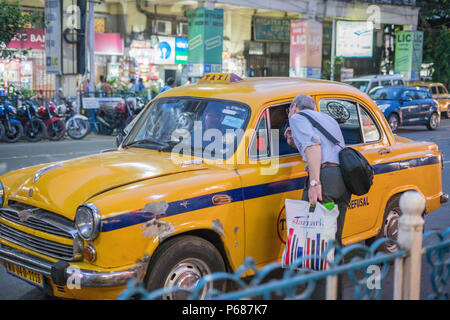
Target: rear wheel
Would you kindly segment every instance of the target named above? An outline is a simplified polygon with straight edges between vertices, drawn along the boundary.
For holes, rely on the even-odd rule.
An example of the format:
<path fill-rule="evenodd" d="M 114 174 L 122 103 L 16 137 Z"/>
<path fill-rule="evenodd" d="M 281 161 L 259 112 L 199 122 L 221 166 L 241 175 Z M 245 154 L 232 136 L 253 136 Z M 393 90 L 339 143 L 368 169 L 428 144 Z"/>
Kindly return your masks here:
<path fill-rule="evenodd" d="M 201 278 L 208 274 L 225 271 L 225 264 L 219 251 L 209 242 L 201 238 L 194 236 L 181 236 L 165 241 L 158 249 L 149 265 L 149 269 L 145 281 L 147 290 L 152 291 L 161 288 L 177 286 L 181 288 L 189 289 L 193 289 Z M 200 294 L 201 299 L 205 296 L 208 290 L 214 289 L 224 291 L 225 289 L 225 281 L 217 281 L 213 283 L 211 282 L 204 286 Z M 177 292 L 164 295 L 161 299 L 168 300 L 173 300 L 186 299 L 188 294 L 184 292 Z"/>
<path fill-rule="evenodd" d="M 81 118 L 73 118 L 73 117 L 68 120 L 66 127 L 67 125 L 67 132 L 70 137 L 77 140 L 83 138 L 88 134 L 90 130 L 90 126 L 89 121 Z"/>
<path fill-rule="evenodd" d="M 395 114 L 391 114 L 388 119 L 388 122 L 392 132 L 396 132 L 399 126 L 399 117 Z"/>
<path fill-rule="evenodd" d="M 430 130 L 436 130 L 439 124 L 439 116 L 435 111 L 430 117 L 430 118 L 427 124 L 427 128 Z"/>
<path fill-rule="evenodd" d="M 47 126 L 47 130 L 48 138 L 53 141 L 56 141 L 61 139 L 64 137 L 66 129 L 65 127 L 65 123 L 61 120 L 55 120 L 57 121 L 50 122 Z"/>

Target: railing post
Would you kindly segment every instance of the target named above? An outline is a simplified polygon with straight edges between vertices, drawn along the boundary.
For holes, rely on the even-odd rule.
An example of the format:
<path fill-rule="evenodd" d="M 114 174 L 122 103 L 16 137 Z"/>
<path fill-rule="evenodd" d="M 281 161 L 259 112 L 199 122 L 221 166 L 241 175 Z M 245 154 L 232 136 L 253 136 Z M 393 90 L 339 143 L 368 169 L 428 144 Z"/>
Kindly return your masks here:
<path fill-rule="evenodd" d="M 421 264 L 422 256 L 422 243 L 424 220 L 421 216 L 425 209 L 425 198 L 419 193 L 415 191 L 406 191 L 400 198 L 399 204 L 402 214 L 398 221 L 399 225 L 398 241 L 400 248 L 409 251 L 403 262 L 403 281 L 402 300 L 418 300 L 420 296 Z"/>

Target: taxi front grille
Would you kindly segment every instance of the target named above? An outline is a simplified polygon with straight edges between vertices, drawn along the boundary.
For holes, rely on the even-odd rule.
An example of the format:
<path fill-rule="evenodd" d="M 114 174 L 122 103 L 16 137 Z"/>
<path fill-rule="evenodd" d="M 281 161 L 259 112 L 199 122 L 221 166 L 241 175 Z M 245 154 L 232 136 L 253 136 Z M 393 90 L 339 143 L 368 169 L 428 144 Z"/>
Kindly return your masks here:
<path fill-rule="evenodd" d="M 80 259 L 81 244 L 77 233 L 72 221 L 66 218 L 51 212 L 19 202 L 10 201 L 8 207 L 4 208 L 0 208 L 0 238 L 25 248 L 53 258 L 65 260 L 76 260 Z M 38 236 L 30 233 L 25 230 L 19 230 L 15 225 L 20 225 L 47 234 L 57 236 L 63 238 L 72 240 L 71 244 L 67 244 L 67 240 L 63 243 L 43 238 L 46 235 Z"/>
<path fill-rule="evenodd" d="M 31 250 L 54 258 L 66 260 L 71 260 L 74 255 L 73 245 L 67 245 L 59 243 L 45 239 L 32 235 L 26 233 L 10 227 L 0 222 L 0 237 L 10 242 Z"/>

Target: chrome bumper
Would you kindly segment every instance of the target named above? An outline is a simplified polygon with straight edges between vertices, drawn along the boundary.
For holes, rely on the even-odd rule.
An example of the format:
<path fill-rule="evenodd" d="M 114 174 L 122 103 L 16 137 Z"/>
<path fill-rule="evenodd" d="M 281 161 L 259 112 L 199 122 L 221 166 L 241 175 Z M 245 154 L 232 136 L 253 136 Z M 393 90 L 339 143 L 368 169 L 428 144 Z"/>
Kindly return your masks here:
<path fill-rule="evenodd" d="M 440 203 L 447 203 L 449 200 L 449 196 L 448 194 L 445 194 L 441 195 L 440 199 Z"/>
<path fill-rule="evenodd" d="M 56 285 L 66 285 L 69 277 L 74 274 L 73 269 L 68 272 L 68 268 L 72 265 L 68 263 L 60 261 L 56 263 L 53 263 L 0 244 L 0 260 L 18 265 L 40 273 L 51 278 Z M 112 287 L 125 285 L 131 279 L 135 279 L 139 282 L 143 280 L 149 260 L 147 256 L 146 258 L 126 270 L 114 272 L 100 272 L 88 270 L 77 269 L 77 276 L 79 276 L 81 287 Z"/>

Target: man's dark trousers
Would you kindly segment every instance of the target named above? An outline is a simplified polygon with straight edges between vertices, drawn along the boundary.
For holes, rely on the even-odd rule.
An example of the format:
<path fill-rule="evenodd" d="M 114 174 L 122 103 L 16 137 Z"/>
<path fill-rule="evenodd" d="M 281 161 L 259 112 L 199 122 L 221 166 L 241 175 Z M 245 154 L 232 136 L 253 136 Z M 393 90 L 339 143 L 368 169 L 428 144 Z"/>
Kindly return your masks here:
<path fill-rule="evenodd" d="M 340 168 L 335 166 L 327 166 L 329 167 L 322 168 L 320 172 L 320 181 L 322 188 L 322 203 L 334 202 L 338 206 L 339 212 L 337 220 L 337 230 L 335 238 L 338 245 L 342 247 L 342 234 L 347 208 L 352 194 L 347 189 L 343 180 Z M 316 282 L 316 286 L 315 290 L 311 296 L 312 299 L 319 299 L 321 300 L 325 299 L 326 284 L 326 280 L 324 279 Z M 343 275 L 338 277 L 338 299 L 342 299 Z M 305 183 L 305 188 L 303 193 L 302 200 L 309 201 L 308 195 L 309 183 L 309 177 Z"/>

